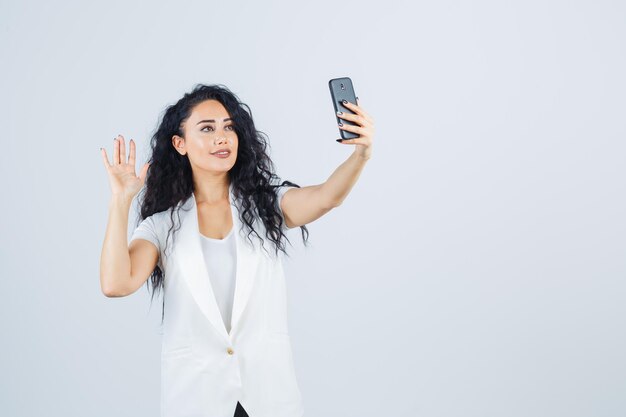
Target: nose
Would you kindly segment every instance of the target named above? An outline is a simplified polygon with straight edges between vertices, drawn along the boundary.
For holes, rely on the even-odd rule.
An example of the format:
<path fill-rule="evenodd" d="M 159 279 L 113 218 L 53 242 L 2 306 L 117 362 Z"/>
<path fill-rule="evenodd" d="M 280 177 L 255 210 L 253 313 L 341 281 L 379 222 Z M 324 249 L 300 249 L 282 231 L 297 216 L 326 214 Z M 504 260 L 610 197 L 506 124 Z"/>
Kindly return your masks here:
<path fill-rule="evenodd" d="M 214 140 L 214 144 L 216 145 L 220 143 L 227 143 L 227 142 L 231 145 L 233 145 L 233 140 L 232 138 L 220 137 L 222 138 L 217 138 Z"/>

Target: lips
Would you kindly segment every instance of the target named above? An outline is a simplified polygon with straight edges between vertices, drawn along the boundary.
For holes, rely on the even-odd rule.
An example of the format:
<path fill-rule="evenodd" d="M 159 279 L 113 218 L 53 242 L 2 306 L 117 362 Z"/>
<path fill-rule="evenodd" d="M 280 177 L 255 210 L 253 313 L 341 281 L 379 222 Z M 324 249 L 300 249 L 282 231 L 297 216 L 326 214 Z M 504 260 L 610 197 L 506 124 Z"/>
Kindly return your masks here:
<path fill-rule="evenodd" d="M 211 153 L 212 154 L 216 154 L 222 152 L 228 152 L 229 155 L 231 151 L 229 149 L 223 148 L 225 149 L 220 149 L 216 151 Z"/>

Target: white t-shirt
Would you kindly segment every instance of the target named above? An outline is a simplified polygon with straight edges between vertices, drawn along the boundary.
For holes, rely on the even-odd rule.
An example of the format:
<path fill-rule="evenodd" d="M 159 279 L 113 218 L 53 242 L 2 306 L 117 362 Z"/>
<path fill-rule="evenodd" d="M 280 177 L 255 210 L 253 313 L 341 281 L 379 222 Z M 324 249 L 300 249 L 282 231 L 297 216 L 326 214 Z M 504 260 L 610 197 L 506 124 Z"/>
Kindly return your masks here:
<path fill-rule="evenodd" d="M 211 286 L 218 306 L 227 331 L 230 332 L 231 326 L 231 320 L 235 289 L 236 263 L 236 242 L 234 234 L 235 225 L 233 226 L 227 236 L 222 239 L 214 239 L 200 234 L 205 265 L 210 278 Z"/>
<path fill-rule="evenodd" d="M 202 249 L 206 266 L 210 279 L 212 288 L 226 328 L 230 333 L 230 327 L 234 297 L 236 270 L 236 243 L 234 233 L 235 225 L 224 239 L 213 239 L 200 234 Z M 158 266 L 164 271 L 162 259 L 165 255 L 163 251 L 168 231 L 172 224 L 170 218 L 169 209 L 152 215 L 143 220 L 134 231 L 129 241 L 136 239 L 144 239 L 153 243 L 159 252 Z M 283 186 L 276 188 L 279 214 L 283 216 L 280 203 L 284 194 L 292 186 Z M 167 242 L 168 248 L 168 254 L 172 243 L 172 231 Z M 291 230 L 286 225 L 283 218 L 283 231 Z M 173 218 L 177 218 L 176 212 Z"/>

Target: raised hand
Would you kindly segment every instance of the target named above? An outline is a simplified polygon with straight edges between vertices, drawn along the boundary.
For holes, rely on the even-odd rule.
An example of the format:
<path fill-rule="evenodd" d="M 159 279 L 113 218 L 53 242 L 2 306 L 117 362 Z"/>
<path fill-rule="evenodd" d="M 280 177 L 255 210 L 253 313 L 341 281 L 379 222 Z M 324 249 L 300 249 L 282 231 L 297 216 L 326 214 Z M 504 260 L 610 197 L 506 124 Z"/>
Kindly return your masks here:
<path fill-rule="evenodd" d="M 112 194 L 118 196 L 133 198 L 141 189 L 144 184 L 148 168 L 150 164 L 146 163 L 142 168 L 139 177 L 135 173 L 135 142 L 131 138 L 129 144 L 129 155 L 128 162 L 126 162 L 126 150 L 124 142 L 124 136 L 118 135 L 114 140 L 113 164 L 109 163 L 105 148 L 101 148 L 101 152 L 104 164 L 109 176 Z"/>

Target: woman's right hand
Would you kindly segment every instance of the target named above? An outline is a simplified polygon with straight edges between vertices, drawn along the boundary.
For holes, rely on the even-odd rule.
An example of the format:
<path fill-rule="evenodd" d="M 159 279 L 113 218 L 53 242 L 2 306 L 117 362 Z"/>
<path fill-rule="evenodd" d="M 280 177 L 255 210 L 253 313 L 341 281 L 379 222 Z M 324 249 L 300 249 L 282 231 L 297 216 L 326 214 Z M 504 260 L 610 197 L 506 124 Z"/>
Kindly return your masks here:
<path fill-rule="evenodd" d="M 126 151 L 124 141 L 124 137 L 121 135 L 114 139 L 114 143 L 113 164 L 109 163 L 105 148 L 101 148 L 101 152 L 104 164 L 109 176 L 112 194 L 116 196 L 126 197 L 131 199 L 140 191 L 144 184 L 148 168 L 150 164 L 148 163 L 144 164 L 139 176 L 135 176 L 135 142 L 131 138 L 129 145 L 129 155 L 128 162 L 126 162 Z"/>

